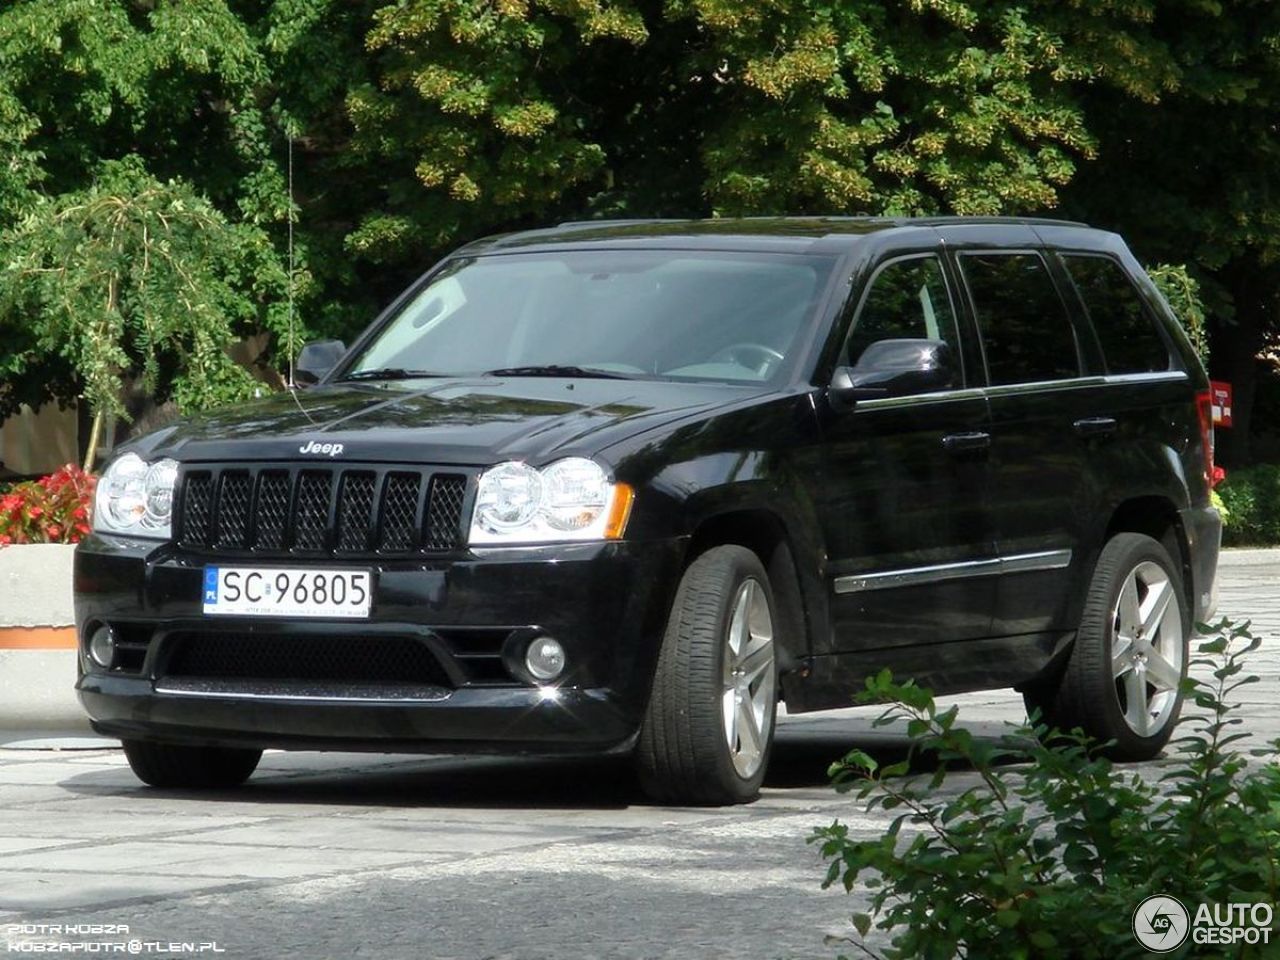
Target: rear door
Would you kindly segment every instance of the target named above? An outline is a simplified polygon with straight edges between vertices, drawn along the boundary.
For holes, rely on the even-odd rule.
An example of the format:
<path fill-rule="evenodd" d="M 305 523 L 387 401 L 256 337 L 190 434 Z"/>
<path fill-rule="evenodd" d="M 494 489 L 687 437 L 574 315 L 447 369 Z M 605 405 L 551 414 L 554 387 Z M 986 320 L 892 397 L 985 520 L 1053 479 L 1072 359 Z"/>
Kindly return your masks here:
<path fill-rule="evenodd" d="M 1068 307 L 1055 268 L 1032 229 L 1005 226 L 996 245 L 977 228 L 955 228 L 948 239 L 954 243 L 954 260 L 978 334 L 985 362 L 991 421 L 990 487 L 1000 569 L 991 635 L 1006 636 L 1068 629 L 1071 578 L 1082 562 L 1091 527 L 1098 522 L 1091 509 L 1097 501 L 1089 463 L 1088 423 L 1097 416 L 1097 394 L 1102 381 L 1090 368 L 1087 336 Z M 1009 233 L 1020 229 L 1026 232 L 1015 238 Z"/>
<path fill-rule="evenodd" d="M 813 479 L 812 493 L 826 539 L 831 580 L 835 651 L 854 652 L 984 637 L 989 631 L 994 601 L 994 550 L 987 479 L 987 404 L 982 392 L 966 382 L 966 339 L 961 336 L 961 319 L 935 231 L 918 231 L 915 244 L 886 251 L 872 260 L 835 363 L 852 367 L 868 345 L 884 339 L 941 339 L 953 346 L 958 376 L 950 388 L 914 395 L 859 401 L 850 412 L 829 412 L 824 423 L 824 468 Z"/>

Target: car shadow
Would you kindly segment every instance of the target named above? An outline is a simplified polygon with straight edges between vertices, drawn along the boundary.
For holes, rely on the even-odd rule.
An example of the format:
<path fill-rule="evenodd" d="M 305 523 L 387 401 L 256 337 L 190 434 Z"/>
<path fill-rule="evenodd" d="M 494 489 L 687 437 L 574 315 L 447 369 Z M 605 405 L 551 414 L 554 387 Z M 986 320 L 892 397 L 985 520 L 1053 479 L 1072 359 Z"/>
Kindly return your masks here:
<path fill-rule="evenodd" d="M 869 755 L 881 768 L 907 760 L 910 774 L 930 774 L 937 770 L 939 762 L 935 756 L 911 750 L 911 740 L 902 732 L 873 728 L 868 721 L 862 729 L 849 733 L 830 730 L 828 724 L 814 725 L 819 729 L 804 729 L 802 724 L 779 726 L 765 786 L 778 789 L 797 789 L 830 785 L 830 767 L 855 749 Z M 1001 742 L 1012 731 L 1006 724 L 994 722 L 965 723 L 978 740 L 994 744 Z M 947 770 L 958 773 L 973 770 L 969 764 L 956 760 L 949 760 Z"/>
<path fill-rule="evenodd" d="M 98 796 L 126 796 L 256 804 L 300 804 L 348 807 L 607 810 L 649 804 L 627 758 L 572 759 L 301 753 L 267 753 L 257 773 L 241 788 L 215 791 L 148 788 L 137 782 L 127 768 L 84 771 L 59 782 L 65 790 Z M 825 725 L 781 724 L 764 787 L 768 792 L 828 787 L 830 765 L 856 747 L 884 765 L 910 759 L 912 772 L 927 773 L 937 768 L 934 759 L 911 754 L 906 736 L 869 728 L 845 732 Z M 994 724 L 974 732 L 983 738 L 998 739 L 1005 728 Z M 950 770 L 961 772 L 964 765 L 949 763 Z"/>

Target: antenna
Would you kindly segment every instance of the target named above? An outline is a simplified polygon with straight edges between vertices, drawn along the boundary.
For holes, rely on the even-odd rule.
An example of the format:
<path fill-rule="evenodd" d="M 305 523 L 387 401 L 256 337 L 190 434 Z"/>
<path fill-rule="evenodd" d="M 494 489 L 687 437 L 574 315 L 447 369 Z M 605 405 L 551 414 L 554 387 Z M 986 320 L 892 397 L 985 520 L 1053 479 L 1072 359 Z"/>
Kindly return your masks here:
<path fill-rule="evenodd" d="M 288 343 L 287 347 L 288 363 L 288 377 L 287 386 L 290 391 L 296 390 L 295 373 L 296 342 L 294 300 L 295 255 L 294 250 L 294 219 L 295 215 L 294 192 L 293 136 L 289 132 L 288 137 L 287 171 L 288 181 L 288 272 L 287 289 Z"/>

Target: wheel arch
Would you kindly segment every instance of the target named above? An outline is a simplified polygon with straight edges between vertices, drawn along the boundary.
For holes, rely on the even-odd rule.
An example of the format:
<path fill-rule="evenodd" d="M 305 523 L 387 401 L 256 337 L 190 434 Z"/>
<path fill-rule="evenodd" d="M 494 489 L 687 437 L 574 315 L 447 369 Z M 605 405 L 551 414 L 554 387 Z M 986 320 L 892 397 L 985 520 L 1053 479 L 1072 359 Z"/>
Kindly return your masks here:
<path fill-rule="evenodd" d="M 718 546 L 735 545 L 751 550 L 760 560 L 768 575 L 783 628 L 778 637 L 780 671 L 785 674 L 797 670 L 812 650 L 813 615 L 812 587 L 806 584 L 801 569 L 800 555 L 803 548 L 795 543 L 788 526 L 779 512 L 760 506 L 744 506 L 722 511 L 702 518 L 694 528 L 685 560 L 686 566 L 708 550 Z"/>
<path fill-rule="evenodd" d="M 1159 495 L 1137 496 L 1124 501 L 1113 510 L 1098 550 L 1120 532 L 1144 534 L 1160 543 L 1178 565 L 1182 578 L 1184 595 L 1188 610 L 1195 612 L 1195 588 L 1189 541 L 1176 505 L 1169 498 Z"/>

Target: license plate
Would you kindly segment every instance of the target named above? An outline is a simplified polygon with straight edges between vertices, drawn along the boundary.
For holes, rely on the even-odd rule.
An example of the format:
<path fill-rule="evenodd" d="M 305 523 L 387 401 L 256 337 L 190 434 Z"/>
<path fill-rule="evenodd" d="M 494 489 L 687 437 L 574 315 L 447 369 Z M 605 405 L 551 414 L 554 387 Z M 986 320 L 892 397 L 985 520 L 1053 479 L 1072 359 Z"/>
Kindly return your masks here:
<path fill-rule="evenodd" d="M 370 615 L 372 593 L 372 573 L 367 570 L 352 570 L 207 566 L 204 571 L 203 612 L 207 615 L 239 615 L 281 617 L 366 618 Z"/>

